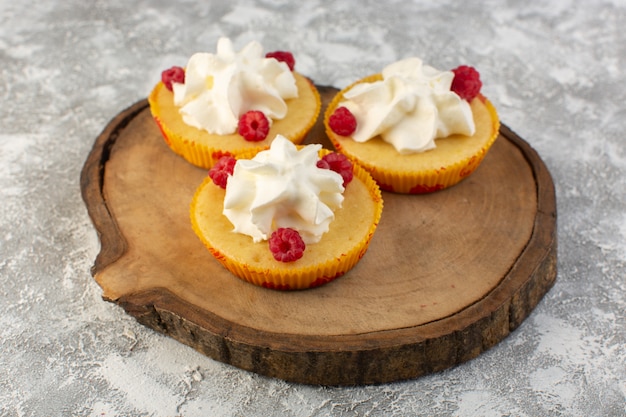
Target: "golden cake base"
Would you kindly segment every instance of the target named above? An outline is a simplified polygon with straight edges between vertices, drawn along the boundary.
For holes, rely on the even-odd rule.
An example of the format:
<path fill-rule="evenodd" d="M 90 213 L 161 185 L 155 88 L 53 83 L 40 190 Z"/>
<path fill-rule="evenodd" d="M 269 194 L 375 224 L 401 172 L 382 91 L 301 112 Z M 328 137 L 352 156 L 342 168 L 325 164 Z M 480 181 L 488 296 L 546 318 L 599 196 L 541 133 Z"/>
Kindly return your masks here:
<path fill-rule="evenodd" d="M 192 231 L 188 215 L 191 197 L 208 172 L 187 163 L 167 147 L 144 99 L 115 116 L 97 139 L 80 175 L 83 198 L 102 244 L 91 273 L 103 290 L 103 299 L 116 303 L 143 324 L 172 337 L 210 357 L 246 370 L 299 383 L 335 385 L 371 384 L 413 378 L 465 362 L 492 347 L 520 325 L 554 283 L 556 276 L 556 203 L 552 178 L 535 150 L 505 126 L 480 167 L 472 175 L 451 188 L 423 196 L 383 193 L 384 208 L 381 220 L 367 252 L 355 268 L 337 280 L 316 289 L 284 292 L 261 288 L 238 279 L 220 265 Z M 330 146 L 320 119 L 306 140 Z M 338 90 L 327 87 L 319 87 L 324 107 Z"/>

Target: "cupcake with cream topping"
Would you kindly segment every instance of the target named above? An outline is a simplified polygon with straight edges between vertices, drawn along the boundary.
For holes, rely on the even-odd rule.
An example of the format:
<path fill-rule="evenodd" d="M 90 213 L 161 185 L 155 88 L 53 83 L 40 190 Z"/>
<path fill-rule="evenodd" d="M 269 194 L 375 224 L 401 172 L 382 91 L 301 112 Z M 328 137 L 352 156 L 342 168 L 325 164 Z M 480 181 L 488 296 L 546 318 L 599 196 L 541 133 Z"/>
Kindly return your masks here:
<path fill-rule="evenodd" d="M 440 71 L 423 63 L 419 58 L 408 58 L 385 67 L 381 73 L 369 76 L 355 83 L 338 93 L 327 108 L 324 120 L 327 134 L 337 150 L 367 169 L 383 190 L 401 193 L 415 194 L 432 192 L 452 186 L 468 176 L 476 169 L 499 134 L 499 119 L 495 108 L 480 92 L 481 84 L 478 73 L 472 67 L 462 66 L 452 71 Z"/>
<path fill-rule="evenodd" d="M 169 147 L 192 164 L 204 168 L 210 168 L 222 155 L 230 155 L 237 158 L 254 156 L 258 151 L 268 148 L 273 138 L 279 133 L 295 144 L 301 143 L 319 115 L 321 103 L 319 93 L 311 81 L 293 70 L 295 62 L 291 53 L 282 51 L 272 52 L 264 55 L 262 46 L 258 42 L 252 41 L 238 52 L 234 50 L 232 42 L 226 38 L 219 38 L 216 53 L 195 53 L 189 60 L 185 68 L 173 67 L 163 72 L 161 81 L 155 86 L 148 99 L 151 111 Z"/>
<path fill-rule="evenodd" d="M 250 159 L 221 158 L 195 193 L 190 210 L 193 230 L 217 260 L 226 268 L 241 279 L 262 287 L 284 290 L 304 289 L 319 286 L 338 278 L 355 266 L 365 253 L 376 228 L 382 212 L 382 201 L 379 188 L 367 172 L 340 154 L 323 149 L 317 144 L 298 147 L 278 134 L 269 148 Z"/>

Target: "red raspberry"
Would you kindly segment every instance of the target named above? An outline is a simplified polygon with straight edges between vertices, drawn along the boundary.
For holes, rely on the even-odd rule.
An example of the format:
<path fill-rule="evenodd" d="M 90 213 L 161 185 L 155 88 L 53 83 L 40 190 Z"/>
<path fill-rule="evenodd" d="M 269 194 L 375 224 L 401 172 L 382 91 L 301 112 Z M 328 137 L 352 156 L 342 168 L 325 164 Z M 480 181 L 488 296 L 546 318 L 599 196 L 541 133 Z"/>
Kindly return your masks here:
<path fill-rule="evenodd" d="M 269 247 L 275 259 L 282 262 L 292 262 L 301 258 L 305 249 L 305 244 L 300 235 L 296 230 L 289 228 L 280 228 L 273 232 L 269 240 Z"/>
<path fill-rule="evenodd" d="M 462 98 L 470 102 L 478 95 L 482 86 L 482 82 L 480 80 L 479 72 L 471 66 L 462 65 L 452 70 L 454 76 L 451 87 L 451 90 L 457 94 Z"/>
<path fill-rule="evenodd" d="M 340 153 L 334 152 L 326 155 L 321 159 L 317 163 L 317 167 L 325 169 L 330 169 L 338 173 L 342 176 L 343 180 L 343 186 L 345 187 L 353 178 L 353 166 L 351 161 L 344 155 Z"/>
<path fill-rule="evenodd" d="M 225 189 L 227 182 L 229 176 L 233 174 L 235 163 L 236 165 L 236 159 L 230 156 L 226 155 L 221 157 L 217 162 L 209 171 L 209 176 L 213 181 L 217 185 Z"/>
<path fill-rule="evenodd" d="M 161 79 L 165 86 L 168 90 L 172 91 L 172 82 L 179 83 L 184 83 L 185 79 L 185 72 L 183 68 L 176 66 L 174 66 L 169 69 L 163 71 L 161 75 Z"/>
<path fill-rule="evenodd" d="M 238 125 L 238 133 L 248 141 L 261 141 L 265 139 L 269 131 L 269 122 L 266 116 L 260 111 L 249 111 L 245 113 L 240 117 Z"/>
<path fill-rule="evenodd" d="M 273 58 L 279 61 L 280 62 L 285 62 L 288 66 L 291 71 L 293 71 L 295 66 L 295 60 L 292 54 L 292 53 L 285 51 L 276 51 L 272 52 L 268 52 L 266 55 L 266 58 Z"/>
<path fill-rule="evenodd" d="M 329 118 L 329 126 L 333 132 L 339 135 L 344 136 L 349 136 L 355 131 L 357 123 L 354 115 L 344 106 L 337 108 Z"/>

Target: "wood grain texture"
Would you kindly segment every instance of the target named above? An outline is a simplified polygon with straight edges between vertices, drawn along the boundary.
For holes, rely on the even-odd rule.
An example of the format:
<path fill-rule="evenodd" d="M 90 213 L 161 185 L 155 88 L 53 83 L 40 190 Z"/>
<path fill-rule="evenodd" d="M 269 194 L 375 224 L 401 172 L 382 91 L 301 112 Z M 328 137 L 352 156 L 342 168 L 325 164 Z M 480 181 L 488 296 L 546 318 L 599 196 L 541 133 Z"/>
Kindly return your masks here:
<path fill-rule="evenodd" d="M 264 375 L 302 383 L 336 385 L 372 384 L 412 378 L 463 363 L 493 346 L 519 326 L 553 284 L 556 277 L 556 204 L 552 179 L 536 151 L 505 126 L 478 171 L 451 189 L 427 195 L 411 196 L 383 193 L 386 208 L 366 256 L 352 271 L 332 283 L 313 290 L 282 292 L 255 287 L 232 276 L 211 257 L 191 230 L 188 211 L 192 194 L 207 173 L 185 162 L 166 148 L 144 100 L 119 113 L 98 137 L 81 173 L 81 191 L 102 246 L 91 272 L 103 290 L 103 298 L 119 305 L 143 324 L 172 337 L 217 360 Z M 330 145 L 319 123 L 306 140 Z M 332 87 L 319 87 L 324 106 L 337 91 Z"/>

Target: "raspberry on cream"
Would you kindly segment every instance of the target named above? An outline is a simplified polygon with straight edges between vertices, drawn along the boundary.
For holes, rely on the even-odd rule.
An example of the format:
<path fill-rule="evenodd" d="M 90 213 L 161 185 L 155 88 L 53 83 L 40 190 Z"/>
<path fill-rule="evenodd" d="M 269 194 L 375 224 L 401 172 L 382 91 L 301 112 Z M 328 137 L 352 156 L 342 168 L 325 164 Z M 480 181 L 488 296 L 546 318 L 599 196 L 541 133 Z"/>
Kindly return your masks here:
<path fill-rule="evenodd" d="M 356 84 L 344 94 L 344 100 L 339 105 L 347 108 L 354 116 L 357 122 L 356 130 L 350 135 L 356 142 L 365 142 L 379 135 L 385 141 L 393 145 L 400 154 L 407 154 L 427 151 L 436 147 L 435 139 L 446 137 L 453 134 L 460 134 L 470 136 L 474 134 L 475 128 L 472 112 L 468 102 L 450 89 L 454 76 L 453 71 L 440 71 L 423 63 L 419 58 L 409 58 L 391 64 L 382 70 L 382 80 Z"/>
<path fill-rule="evenodd" d="M 277 135 L 268 150 L 260 152 L 252 159 L 241 159 L 236 162 L 232 176 L 228 179 L 225 192 L 223 213 L 234 226 L 234 232 L 250 235 L 255 243 L 268 239 L 274 231 L 280 228 L 291 228 L 299 232 L 305 244 L 318 242 L 329 227 L 334 218 L 334 211 L 342 206 L 344 189 L 342 176 L 333 170 L 318 167 L 320 144 L 308 145 L 299 149 L 291 142 L 281 135 Z"/>
<path fill-rule="evenodd" d="M 219 38 L 216 53 L 195 53 L 189 60 L 185 69 L 184 83 L 173 82 L 174 101 L 185 123 L 213 134 L 225 135 L 236 132 L 240 116 L 251 110 L 261 111 L 270 121 L 285 118 L 287 111 L 285 100 L 298 97 L 295 79 L 288 65 L 275 59 L 265 57 L 260 43 L 253 41 L 248 44 L 239 52 L 235 52 L 231 41 L 227 38 Z"/>

